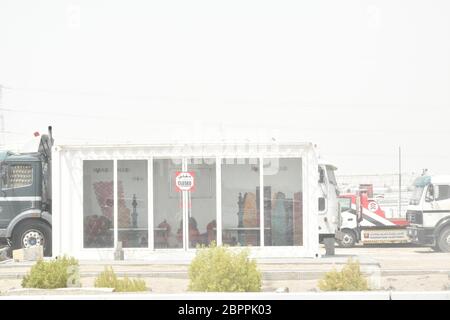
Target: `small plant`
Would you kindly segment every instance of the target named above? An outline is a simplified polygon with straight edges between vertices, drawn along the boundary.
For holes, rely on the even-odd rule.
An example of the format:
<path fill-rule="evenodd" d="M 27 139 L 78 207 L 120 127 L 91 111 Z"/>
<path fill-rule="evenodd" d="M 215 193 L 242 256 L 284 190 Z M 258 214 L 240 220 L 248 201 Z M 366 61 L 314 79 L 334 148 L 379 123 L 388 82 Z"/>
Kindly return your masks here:
<path fill-rule="evenodd" d="M 66 288 L 74 280 L 73 277 L 79 275 L 76 271 L 78 267 L 78 261 L 74 258 L 70 258 L 64 256 L 51 261 L 40 260 L 33 266 L 28 274 L 22 279 L 22 287 L 27 288 L 53 289 L 58 288 Z"/>
<path fill-rule="evenodd" d="M 189 290 L 193 291 L 214 292 L 257 292 L 261 291 L 261 275 L 257 268 L 256 262 L 249 259 L 248 255 L 248 251 L 244 250 L 239 253 L 234 253 L 226 247 L 217 247 L 214 242 L 208 247 L 200 247 L 196 255 L 189 268 L 189 277 L 190 279 Z"/>
<path fill-rule="evenodd" d="M 141 279 L 131 279 L 127 277 L 120 279 L 117 277 L 112 267 L 105 267 L 105 269 L 95 280 L 95 287 L 102 288 L 114 288 L 114 292 L 138 292 L 147 291 L 147 289 L 145 281 Z"/>
<path fill-rule="evenodd" d="M 339 273 L 335 270 L 327 273 L 324 278 L 319 281 L 318 285 L 321 291 L 366 291 L 370 290 L 368 284 L 367 280 L 362 274 L 360 270 L 360 266 L 359 262 L 355 262 L 349 259 L 347 263 Z"/>

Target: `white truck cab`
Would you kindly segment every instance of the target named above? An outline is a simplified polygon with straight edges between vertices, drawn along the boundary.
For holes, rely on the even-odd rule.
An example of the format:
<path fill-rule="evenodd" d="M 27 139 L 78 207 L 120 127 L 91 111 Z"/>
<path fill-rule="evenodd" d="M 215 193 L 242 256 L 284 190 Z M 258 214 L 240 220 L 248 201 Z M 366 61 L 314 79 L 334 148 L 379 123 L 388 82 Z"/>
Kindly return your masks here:
<path fill-rule="evenodd" d="M 337 169 L 334 165 L 319 159 L 319 197 L 318 201 L 319 225 L 319 242 L 322 243 L 327 238 L 333 238 L 334 240 L 339 224 L 339 216 L 338 201 L 339 191 L 335 175 Z"/>
<path fill-rule="evenodd" d="M 414 183 L 414 191 L 411 197 L 407 213 L 407 219 L 410 225 L 408 228 L 408 235 L 413 243 L 430 246 L 437 251 L 450 252 L 450 175 L 435 175 L 431 176 L 422 176 L 416 179 Z"/>

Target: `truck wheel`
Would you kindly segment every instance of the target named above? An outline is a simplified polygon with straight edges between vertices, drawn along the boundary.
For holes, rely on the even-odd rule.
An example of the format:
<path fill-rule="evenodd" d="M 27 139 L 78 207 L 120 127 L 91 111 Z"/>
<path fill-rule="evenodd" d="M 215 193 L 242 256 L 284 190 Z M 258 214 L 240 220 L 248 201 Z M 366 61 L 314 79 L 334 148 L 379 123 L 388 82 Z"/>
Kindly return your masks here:
<path fill-rule="evenodd" d="M 441 232 L 437 240 L 437 244 L 441 252 L 450 252 L 450 226 L 446 226 Z"/>
<path fill-rule="evenodd" d="M 342 240 L 338 241 L 339 245 L 342 247 L 346 248 L 350 248 L 354 246 L 356 242 L 356 237 L 354 232 L 350 230 L 342 230 L 343 235 Z"/>
<path fill-rule="evenodd" d="M 42 245 L 44 249 L 44 256 L 52 256 L 52 246 L 51 229 L 49 225 L 42 221 L 33 221 L 29 220 L 20 224 L 14 229 L 12 237 L 12 243 L 13 249 L 16 249 L 32 247 L 38 245 Z"/>

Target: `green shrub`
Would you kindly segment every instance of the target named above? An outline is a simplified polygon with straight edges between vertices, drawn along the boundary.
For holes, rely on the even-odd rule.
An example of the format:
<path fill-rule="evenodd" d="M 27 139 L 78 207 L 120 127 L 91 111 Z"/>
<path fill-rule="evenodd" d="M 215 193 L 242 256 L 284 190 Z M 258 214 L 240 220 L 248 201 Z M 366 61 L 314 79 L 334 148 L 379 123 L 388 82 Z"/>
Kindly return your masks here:
<path fill-rule="evenodd" d="M 80 280 L 75 278 L 78 274 L 77 270 L 78 268 L 78 261 L 74 258 L 70 258 L 63 256 L 50 261 L 39 260 L 31 269 L 29 273 L 22 279 L 22 287 L 27 288 L 53 289 L 58 288 L 66 288 L 70 282 Z"/>
<path fill-rule="evenodd" d="M 190 279 L 189 290 L 193 291 L 214 292 L 257 292 L 261 291 L 261 275 L 257 268 L 256 262 L 249 259 L 248 255 L 248 251 L 244 250 L 239 253 L 234 253 L 225 247 L 217 247 L 214 242 L 210 247 L 206 247 L 199 248 L 197 253 L 189 268 L 189 277 Z"/>
<path fill-rule="evenodd" d="M 350 258 L 347 263 L 339 273 L 335 269 L 332 271 L 327 273 L 324 278 L 319 281 L 319 289 L 323 291 L 365 291 L 369 290 L 367 279 L 363 276 L 360 270 L 360 265 L 358 261 L 354 262 Z"/>
<path fill-rule="evenodd" d="M 130 279 L 127 277 L 120 279 L 117 277 L 112 267 L 105 267 L 105 269 L 95 280 L 95 287 L 114 288 L 114 292 L 136 292 L 147 291 L 147 289 L 145 281 L 141 279 Z"/>

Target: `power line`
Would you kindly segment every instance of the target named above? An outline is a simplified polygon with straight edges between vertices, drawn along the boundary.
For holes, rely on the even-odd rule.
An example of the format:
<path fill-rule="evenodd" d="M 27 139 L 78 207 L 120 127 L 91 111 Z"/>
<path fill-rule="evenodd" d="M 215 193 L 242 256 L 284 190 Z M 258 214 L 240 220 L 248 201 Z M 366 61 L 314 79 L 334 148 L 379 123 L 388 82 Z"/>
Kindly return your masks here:
<path fill-rule="evenodd" d="M 0 107 L 0 114 L 4 112 L 17 113 L 25 113 L 43 115 L 56 116 L 72 118 L 88 118 L 93 119 L 116 120 L 121 121 L 125 119 L 136 121 L 143 120 L 138 118 L 125 115 L 116 116 L 106 115 L 79 114 L 48 111 L 38 111 L 12 107 L 7 108 L 5 107 Z M 347 134 L 356 134 L 360 135 L 365 134 L 367 135 L 380 134 L 380 130 L 357 130 L 350 128 L 335 128 L 327 127 L 325 132 L 324 128 L 314 127 L 302 127 L 302 131 L 307 132 L 321 132 L 326 133 L 333 132 Z M 419 135 L 428 134 L 426 135 L 437 134 L 446 134 L 450 135 L 450 131 L 441 130 L 437 129 L 438 130 L 423 132 Z M 385 130 L 384 133 L 388 132 L 393 133 L 418 133 L 414 130 L 399 130 L 395 129 L 393 130 Z M 183 121 L 173 121 L 172 118 L 170 125 L 180 125 L 187 124 Z M 217 126 L 217 123 L 209 122 L 205 126 Z M 242 128 L 238 125 L 229 126 L 230 131 L 233 128 Z M 249 130 L 249 127 L 242 127 L 243 130 Z M 376 156 L 382 156 L 381 155 L 374 155 Z"/>
<path fill-rule="evenodd" d="M 261 98 L 235 98 L 219 97 L 215 98 L 201 97 L 185 97 L 163 96 L 139 95 L 125 95 L 111 92 L 91 91 L 73 91 L 55 90 L 43 88 L 35 88 L 5 87 L 4 85 L 4 89 L 19 92 L 33 92 L 58 95 L 87 96 L 96 97 L 105 97 L 138 100 L 167 100 L 187 102 L 210 102 L 212 101 L 216 103 L 221 102 L 228 104 L 246 104 L 269 105 L 288 105 L 302 109 L 320 108 L 329 109 L 355 109 L 368 108 L 387 109 L 391 110 L 396 108 L 401 109 L 408 109 L 409 112 L 414 111 L 411 107 L 418 106 L 430 108 L 430 106 L 424 103 L 411 104 L 379 103 L 359 103 L 355 104 L 341 103 L 319 103 L 306 100 L 267 99 Z M 435 104 L 431 107 L 447 110 L 450 106 L 448 103 Z M 421 108 L 419 112 L 426 112 L 423 110 L 429 110 Z"/>
<path fill-rule="evenodd" d="M 7 134 L 18 135 L 22 135 L 26 136 L 25 135 L 29 136 L 30 134 L 31 133 L 17 132 L 12 131 L 8 131 L 4 130 L 6 131 L 0 131 L 1 134 Z"/>
<path fill-rule="evenodd" d="M 10 91 L 23 92 L 34 92 L 47 94 L 60 95 L 84 96 L 97 97 L 104 97 L 117 98 L 139 100 L 179 100 L 187 102 L 198 102 L 206 99 L 201 99 L 193 97 L 181 97 L 179 98 L 171 96 L 161 96 L 139 95 L 126 95 L 109 92 L 93 91 L 66 91 L 56 90 L 37 88 L 32 88 L 4 87 Z"/>
<path fill-rule="evenodd" d="M 24 113 L 37 114 L 68 117 L 81 118 L 85 118 L 106 119 L 112 119 L 110 118 L 116 119 L 115 117 L 107 116 L 99 116 L 84 114 L 74 114 L 64 113 L 45 111 L 38 111 L 13 108 L 8 108 L 0 107 L 0 112 Z"/>

